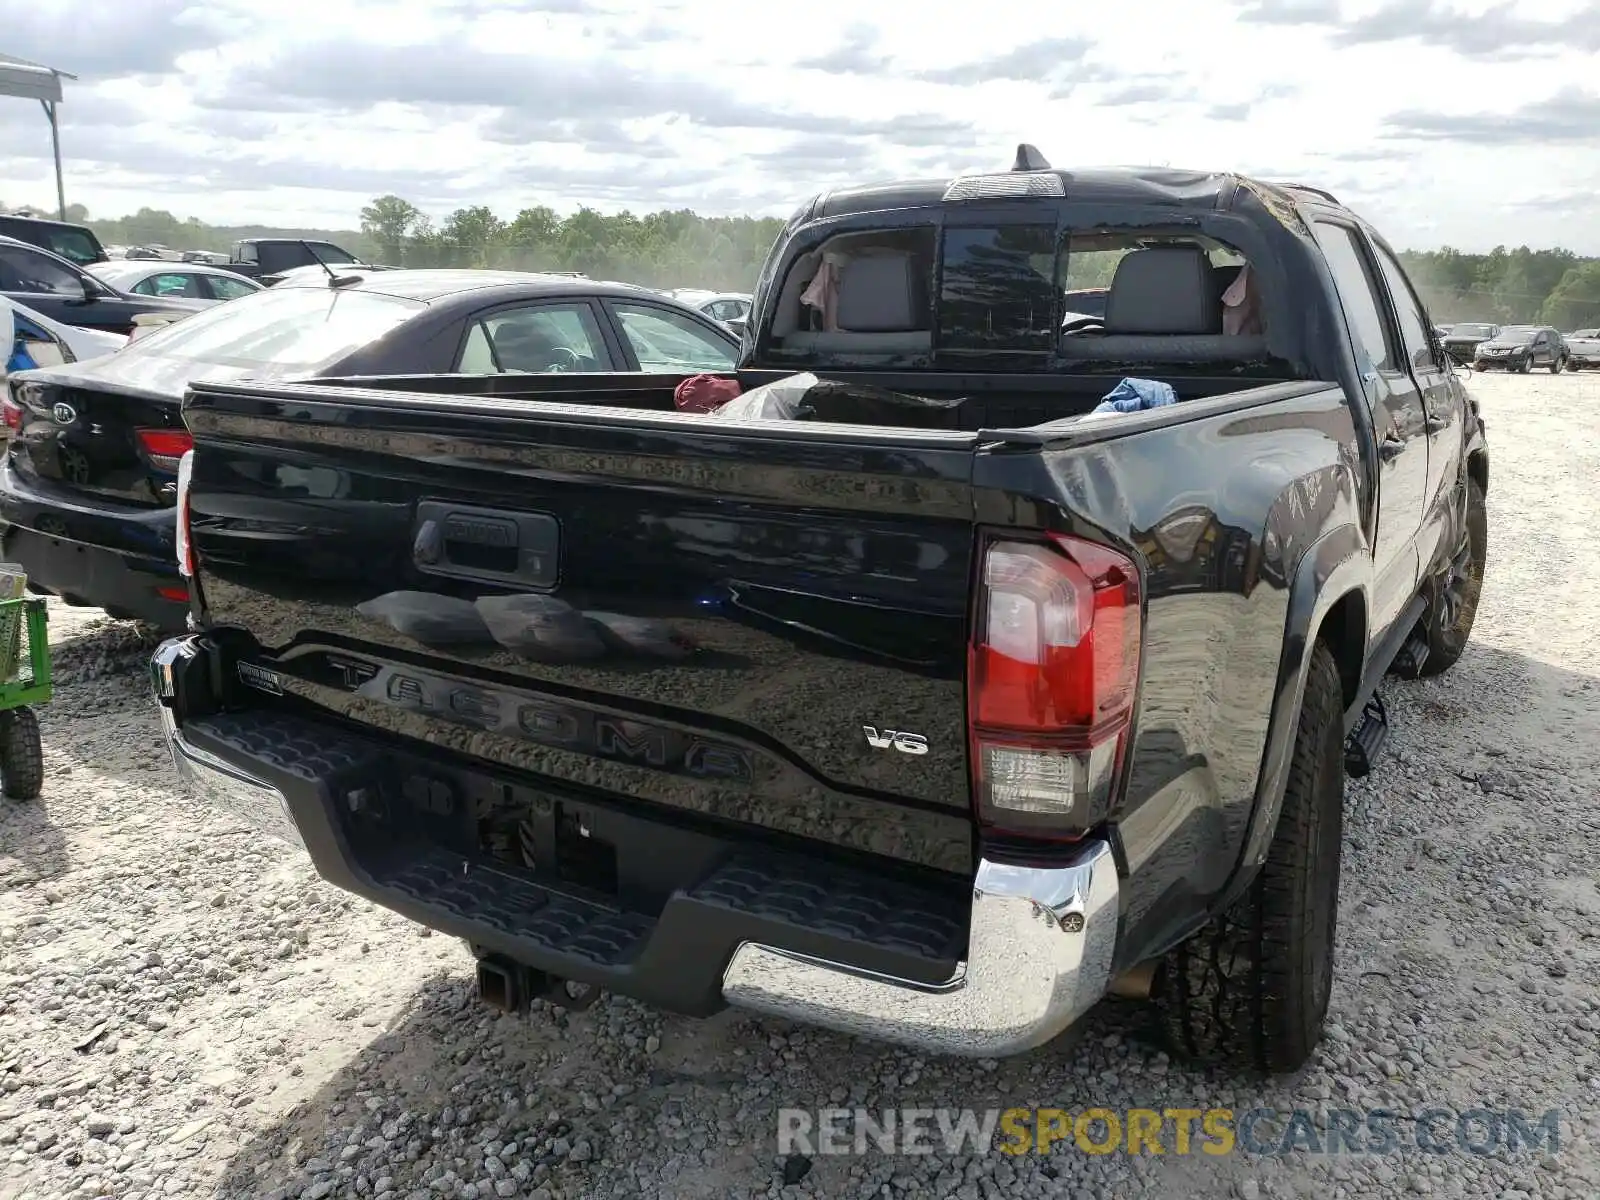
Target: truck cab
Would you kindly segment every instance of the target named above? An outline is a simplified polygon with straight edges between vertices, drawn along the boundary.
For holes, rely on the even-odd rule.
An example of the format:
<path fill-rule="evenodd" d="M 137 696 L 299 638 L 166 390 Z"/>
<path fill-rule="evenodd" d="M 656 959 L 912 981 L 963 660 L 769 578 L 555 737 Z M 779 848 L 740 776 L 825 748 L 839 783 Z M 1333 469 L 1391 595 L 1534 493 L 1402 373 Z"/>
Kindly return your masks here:
<path fill-rule="evenodd" d="M 333 243 L 322 241 L 273 238 L 253 238 L 236 241 L 231 249 L 227 266 L 264 282 L 291 269 L 316 265 L 319 261 L 329 265 L 360 263 L 359 257 Z"/>

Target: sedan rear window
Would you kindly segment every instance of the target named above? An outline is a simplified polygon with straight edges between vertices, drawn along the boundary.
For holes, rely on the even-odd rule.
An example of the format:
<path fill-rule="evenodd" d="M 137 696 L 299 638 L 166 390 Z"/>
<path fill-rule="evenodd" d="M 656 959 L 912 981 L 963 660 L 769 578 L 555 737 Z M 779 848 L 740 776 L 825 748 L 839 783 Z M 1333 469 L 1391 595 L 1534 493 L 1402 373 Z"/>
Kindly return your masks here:
<path fill-rule="evenodd" d="M 276 374 L 319 369 L 378 339 L 427 307 L 417 300 L 357 291 L 340 291 L 330 288 L 268 289 L 194 314 L 129 344 L 126 355 L 184 359 L 250 368 L 261 367 L 264 373 Z"/>

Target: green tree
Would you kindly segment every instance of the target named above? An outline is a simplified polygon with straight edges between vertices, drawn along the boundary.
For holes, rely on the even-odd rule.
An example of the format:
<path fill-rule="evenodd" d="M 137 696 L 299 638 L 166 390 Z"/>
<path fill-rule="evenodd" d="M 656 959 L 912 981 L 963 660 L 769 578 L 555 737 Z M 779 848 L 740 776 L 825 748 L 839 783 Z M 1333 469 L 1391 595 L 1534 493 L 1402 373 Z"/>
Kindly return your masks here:
<path fill-rule="evenodd" d="M 372 239 L 381 249 L 382 256 L 397 264 L 404 261 L 404 252 L 408 236 L 414 232 L 423 215 L 412 203 L 396 195 L 390 194 L 376 198 L 361 210 L 360 219 L 362 232 Z"/>
<path fill-rule="evenodd" d="M 491 266 L 491 250 L 500 245 L 504 238 L 505 224 L 489 207 L 480 205 L 456 210 L 447 219 L 441 231 L 446 240 L 458 250 L 465 260 L 461 265 L 475 267 Z"/>
<path fill-rule="evenodd" d="M 1581 264 L 1570 267 L 1545 301 L 1540 312 L 1540 321 L 1569 332 L 1575 328 L 1600 326 L 1600 260 L 1590 260 Z"/>

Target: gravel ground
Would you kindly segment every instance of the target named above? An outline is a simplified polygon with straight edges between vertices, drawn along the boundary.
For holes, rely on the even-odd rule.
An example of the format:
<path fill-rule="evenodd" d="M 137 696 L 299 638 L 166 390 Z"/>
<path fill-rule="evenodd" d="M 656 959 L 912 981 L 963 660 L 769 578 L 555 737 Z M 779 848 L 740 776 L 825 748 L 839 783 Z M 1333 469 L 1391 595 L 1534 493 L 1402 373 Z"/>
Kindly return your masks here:
<path fill-rule="evenodd" d="M 736 1014 L 694 1023 L 609 997 L 585 1014 L 544 1007 L 514 1019 L 477 1008 L 464 948 L 321 884 L 296 855 L 191 806 L 173 791 L 142 669 L 146 650 L 129 627 L 71 609 L 53 612 L 60 691 L 43 715 L 49 779 L 41 802 L 0 807 L 0 1197 L 527 1197 L 935 1196 L 1590 1197 L 1600 1193 L 1600 1160 L 1589 1113 L 1600 1090 L 1600 837 L 1591 791 L 1600 763 L 1600 686 L 1595 657 L 1600 552 L 1593 534 L 1600 459 L 1600 374 L 1477 379 L 1492 438 L 1489 577 L 1471 650 L 1444 680 L 1386 686 L 1394 723 L 1391 749 L 1373 776 L 1349 789 L 1338 970 L 1329 1041 L 1303 1076 L 1263 1086 L 1182 1070 L 1142 1039 L 1136 1009 L 1109 1007 L 1091 1019 L 1079 1043 L 1000 1063 L 942 1060 Z M 1478 1157 L 1406 1149 L 1388 1156 L 1091 1157 L 1064 1146 L 1051 1156 L 777 1157 L 776 1108 L 833 1106 L 1331 1107 L 1564 1109 L 1560 1152 Z"/>

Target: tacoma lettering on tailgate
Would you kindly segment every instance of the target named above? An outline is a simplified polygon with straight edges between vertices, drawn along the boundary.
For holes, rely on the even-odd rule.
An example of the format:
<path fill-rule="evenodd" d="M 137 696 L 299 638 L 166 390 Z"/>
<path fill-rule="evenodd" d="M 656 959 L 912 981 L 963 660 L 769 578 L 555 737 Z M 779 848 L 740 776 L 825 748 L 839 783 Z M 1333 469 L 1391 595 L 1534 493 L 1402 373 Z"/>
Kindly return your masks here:
<path fill-rule="evenodd" d="M 607 713 L 564 701 L 474 684 L 416 668 L 352 662 L 348 657 L 321 655 L 296 664 L 310 675 L 366 699 L 379 700 L 401 709 L 423 713 L 489 732 L 516 736 L 551 747 L 699 778 L 750 784 L 755 774 L 751 754 L 738 746 L 671 727 Z"/>

